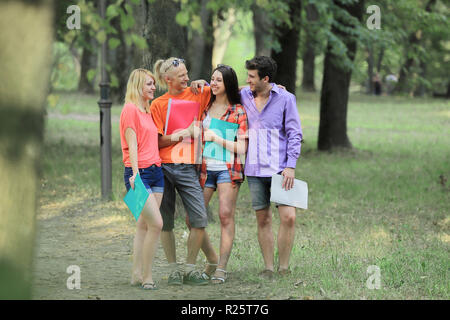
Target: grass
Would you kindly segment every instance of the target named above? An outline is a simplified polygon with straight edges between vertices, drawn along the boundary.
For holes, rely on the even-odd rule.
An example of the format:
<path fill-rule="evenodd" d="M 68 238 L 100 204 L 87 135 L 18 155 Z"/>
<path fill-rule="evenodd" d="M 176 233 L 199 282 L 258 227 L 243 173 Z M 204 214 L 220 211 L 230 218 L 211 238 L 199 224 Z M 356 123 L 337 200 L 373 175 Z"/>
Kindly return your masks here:
<path fill-rule="evenodd" d="M 309 183 L 309 207 L 308 211 L 297 209 L 296 237 L 291 259 L 292 275 L 266 287 L 256 275 L 264 267 L 257 239 L 255 219 L 251 206 L 247 182 L 240 189 L 236 215 L 236 237 L 228 269 L 243 285 L 265 286 L 259 299 L 300 299 L 304 298 L 325 299 L 449 299 L 450 186 L 441 179 L 450 178 L 450 104 L 445 100 L 386 97 L 351 96 L 348 115 L 348 134 L 355 149 L 333 153 L 325 153 L 316 151 L 319 119 L 319 95 L 299 92 L 297 96 L 305 141 L 296 171 L 296 177 Z M 63 203 L 67 206 L 74 206 L 86 200 L 100 197 L 99 127 L 96 121 L 77 120 L 72 114 L 98 115 L 97 97 L 74 94 L 59 94 L 59 100 L 47 110 L 67 115 L 63 118 L 48 116 L 46 125 L 41 196 L 41 211 L 52 204 Z M 111 219 L 124 219 L 129 226 L 133 224 L 131 216 L 121 202 L 124 192 L 118 121 L 114 120 L 112 126 L 113 203 L 95 208 Z M 367 289 L 368 268 L 372 265 L 379 266 L 381 274 L 381 289 Z M 220 227 L 217 218 L 207 228 L 216 249 L 219 245 Z M 176 222 L 177 237 L 186 230 L 181 216 Z M 211 205 L 217 217 L 217 197 L 213 197 Z M 120 105 L 112 108 L 112 115 L 120 116 Z M 278 215 L 274 213 L 274 231 L 279 227 Z M 249 297 L 256 298 L 260 291 L 249 292 Z"/>

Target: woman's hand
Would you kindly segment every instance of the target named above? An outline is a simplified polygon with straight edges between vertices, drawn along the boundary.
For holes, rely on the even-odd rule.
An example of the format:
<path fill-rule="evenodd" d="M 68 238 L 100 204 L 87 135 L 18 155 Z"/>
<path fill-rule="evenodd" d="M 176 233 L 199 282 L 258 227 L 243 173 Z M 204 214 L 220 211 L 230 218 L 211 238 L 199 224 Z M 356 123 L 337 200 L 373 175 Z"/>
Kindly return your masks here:
<path fill-rule="evenodd" d="M 216 133 L 214 133 L 214 131 L 207 129 L 204 132 L 204 139 L 205 141 L 209 141 L 213 142 L 217 140 L 218 137 Z"/>
<path fill-rule="evenodd" d="M 204 80 L 194 80 L 196 81 L 192 81 L 190 86 L 191 90 L 194 94 L 198 94 L 199 92 L 203 93 L 204 86 L 205 86 L 207 82 Z"/>
<path fill-rule="evenodd" d="M 137 175 L 137 173 L 134 173 L 132 177 L 129 178 L 129 182 L 132 189 L 134 190 L 135 188 L 135 179 Z"/>

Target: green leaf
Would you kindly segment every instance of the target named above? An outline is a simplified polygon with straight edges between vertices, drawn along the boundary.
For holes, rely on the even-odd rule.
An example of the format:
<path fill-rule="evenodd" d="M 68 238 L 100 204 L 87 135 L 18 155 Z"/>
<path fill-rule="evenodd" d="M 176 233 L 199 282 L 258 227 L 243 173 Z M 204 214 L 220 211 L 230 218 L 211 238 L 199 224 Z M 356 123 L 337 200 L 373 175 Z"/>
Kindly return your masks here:
<path fill-rule="evenodd" d="M 95 77 L 97 72 L 96 69 L 89 69 L 87 73 L 86 72 L 86 76 L 89 82 L 92 82 L 94 78 Z"/>
<path fill-rule="evenodd" d="M 120 24 L 123 31 L 126 31 L 135 25 L 135 21 L 132 15 L 123 13 L 124 14 L 121 14 Z"/>
<path fill-rule="evenodd" d="M 117 88 L 119 85 L 119 81 L 117 76 L 113 74 L 110 75 L 111 79 L 109 80 L 111 80 L 110 84 L 112 88 Z"/>
<path fill-rule="evenodd" d="M 189 13 L 188 13 L 184 11 L 181 11 L 177 13 L 176 18 L 175 18 L 177 23 L 182 26 L 187 26 L 189 21 Z"/>
<path fill-rule="evenodd" d="M 106 40 L 106 32 L 102 30 L 97 33 L 96 38 L 100 44 L 103 44 Z"/>
<path fill-rule="evenodd" d="M 200 16 L 196 15 L 194 15 L 191 20 L 191 21 L 190 25 L 192 29 L 197 31 L 200 32 L 202 31 L 202 25 L 201 21 Z"/>
<path fill-rule="evenodd" d="M 140 49 L 145 49 L 147 48 L 147 44 L 145 39 L 142 37 L 136 34 L 132 34 L 131 37 L 132 40 L 135 45 Z"/>
<path fill-rule="evenodd" d="M 132 44 L 132 37 L 128 34 L 126 34 L 125 37 L 125 42 L 127 46 L 131 46 Z"/>
<path fill-rule="evenodd" d="M 111 19 L 119 15 L 119 11 L 117 6 L 112 4 L 108 6 L 106 10 L 106 18 Z"/>
<path fill-rule="evenodd" d="M 110 49 L 114 49 L 118 47 L 120 44 L 120 40 L 116 38 L 110 38 L 108 42 L 108 44 Z"/>

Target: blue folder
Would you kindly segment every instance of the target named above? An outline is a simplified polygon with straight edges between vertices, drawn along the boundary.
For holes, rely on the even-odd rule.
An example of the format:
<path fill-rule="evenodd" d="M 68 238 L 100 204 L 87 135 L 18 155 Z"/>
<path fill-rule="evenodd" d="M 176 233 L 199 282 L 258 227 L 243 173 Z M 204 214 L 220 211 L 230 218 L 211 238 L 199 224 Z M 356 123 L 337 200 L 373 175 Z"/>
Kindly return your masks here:
<path fill-rule="evenodd" d="M 234 141 L 236 137 L 237 131 L 239 125 L 238 124 L 225 121 L 214 118 L 212 118 L 210 124 L 209 129 L 214 131 L 220 137 L 227 140 Z M 227 162 L 231 162 L 231 152 L 225 148 L 215 142 L 207 141 L 203 152 L 203 157 L 211 158 Z"/>
<path fill-rule="evenodd" d="M 123 199 L 126 204 L 130 210 L 133 214 L 136 220 L 137 221 L 148 198 L 149 194 L 138 173 L 135 179 L 135 186 L 134 191 L 131 187 Z"/>

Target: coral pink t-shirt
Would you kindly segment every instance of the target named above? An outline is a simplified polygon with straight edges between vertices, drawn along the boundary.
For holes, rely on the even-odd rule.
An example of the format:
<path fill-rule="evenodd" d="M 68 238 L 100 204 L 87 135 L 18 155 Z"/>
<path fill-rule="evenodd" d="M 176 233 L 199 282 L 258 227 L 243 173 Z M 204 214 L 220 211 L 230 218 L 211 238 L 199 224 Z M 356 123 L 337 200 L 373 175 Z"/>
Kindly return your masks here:
<path fill-rule="evenodd" d="M 131 128 L 136 133 L 137 141 L 138 168 L 146 168 L 154 164 L 161 167 L 161 160 L 158 147 L 158 131 L 153 121 L 151 113 L 144 113 L 139 110 L 137 106 L 131 103 L 127 103 L 123 107 L 120 118 L 120 134 L 123 157 L 123 162 L 126 167 L 131 167 L 131 164 L 129 156 L 129 149 L 125 137 L 125 132 L 127 128 Z"/>

